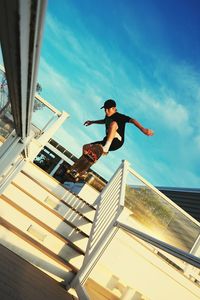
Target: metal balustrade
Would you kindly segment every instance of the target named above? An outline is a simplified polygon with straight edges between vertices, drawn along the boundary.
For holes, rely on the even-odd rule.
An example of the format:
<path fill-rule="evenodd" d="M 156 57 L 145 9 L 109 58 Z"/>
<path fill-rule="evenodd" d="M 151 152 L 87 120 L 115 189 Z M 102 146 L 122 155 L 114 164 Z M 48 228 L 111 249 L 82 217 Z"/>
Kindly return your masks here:
<path fill-rule="evenodd" d="M 151 245 L 151 250 L 156 253 L 156 249 L 161 249 L 164 257 L 166 252 L 166 258 L 169 262 L 171 259 L 172 264 L 177 264 L 177 258 L 182 262 L 181 268 L 186 276 L 193 278 L 199 282 L 199 273 L 197 268 L 200 268 L 200 260 L 197 256 L 199 249 L 200 240 L 199 235 L 200 231 L 200 227 L 199 223 L 180 208 L 132 169 L 127 161 L 123 161 L 122 163 L 109 182 L 97 199 L 97 207 L 93 225 L 87 247 L 83 264 L 80 270 L 69 286 L 76 289 L 80 284 L 84 285 L 91 272 L 115 235 L 118 229 L 122 229 L 128 232 L 142 241 L 146 242 Z M 130 188 L 136 195 L 140 192 L 140 198 L 143 191 L 147 198 L 151 199 L 155 207 L 151 208 L 155 218 L 161 218 L 162 222 L 166 221 L 166 224 L 162 225 L 160 229 L 170 232 L 170 238 L 174 233 L 174 237 L 175 244 L 170 243 L 168 239 L 162 240 L 160 236 L 156 238 L 154 233 L 145 232 L 145 228 L 144 224 L 134 227 L 124 220 L 123 215 L 123 209 L 128 210 L 130 216 L 136 212 L 130 210 L 130 203 L 127 209 L 127 189 L 130 193 Z M 188 247 L 187 251 L 175 245 L 177 240 L 179 246 L 183 233 L 187 242 L 185 247 Z M 181 222 L 178 222 L 180 232 L 166 227 L 173 225 L 174 217 Z M 131 175 L 134 180 L 133 185 L 129 177 Z M 168 252 L 170 255 L 170 259 L 167 255 Z M 155 226 L 158 227 L 158 222 Z M 87 299 L 87 297 L 82 299 Z M 130 202 L 130 194 L 129 195 Z"/>
<path fill-rule="evenodd" d="M 47 131 L 50 126 L 60 117 L 61 117 L 62 113 L 54 107 L 51 105 L 44 99 L 38 95 L 36 95 L 35 98 L 33 114 L 31 122 L 32 124 L 32 128 L 36 133 L 37 138 L 42 135 L 45 131 Z"/>
<path fill-rule="evenodd" d="M 122 163 L 109 182 L 97 199 L 97 207 L 90 236 L 88 243 L 84 260 L 82 266 L 77 275 L 71 283 L 70 286 L 77 288 L 76 287 L 79 283 L 83 285 L 90 273 L 93 268 L 111 240 L 115 236 L 117 229 L 115 226 L 116 221 L 123 210 L 124 204 L 125 187 L 126 179 L 128 168 L 128 162 L 124 161 Z"/>
<path fill-rule="evenodd" d="M 36 94 L 34 100 L 32 119 L 31 118 L 32 129 L 37 133 L 37 137 L 44 133 L 50 127 L 52 123 L 56 121 L 63 113 L 58 110 L 45 100 L 40 95 Z M 6 77 L 4 68 L 0 64 L 0 121 L 1 125 L 0 138 L 0 143 L 2 139 L 6 140 L 12 132 L 14 128 L 14 124 L 13 117 L 11 111 L 11 105 L 8 94 L 8 89 Z M 66 114 L 66 118 L 70 115 Z"/>
<path fill-rule="evenodd" d="M 198 246 L 193 247 L 200 234 L 200 223 L 192 217 L 167 197 L 163 194 L 136 172 L 133 169 L 129 168 L 130 177 L 128 177 L 128 181 L 126 192 L 125 206 L 132 212 L 131 216 L 136 225 L 136 229 L 143 231 L 151 236 L 182 250 L 186 252 L 194 254 L 198 252 Z"/>
<path fill-rule="evenodd" d="M 200 257 L 200 223 L 192 217 L 146 180 L 134 170 L 130 167 L 128 167 L 127 183 L 125 205 L 129 212 L 129 216 L 126 220 L 122 218 L 123 221 L 118 220 L 116 226 L 130 233 L 140 239 L 149 243 L 159 249 L 163 249 L 162 255 L 180 267 L 184 273 L 186 275 L 200 282 Z"/>

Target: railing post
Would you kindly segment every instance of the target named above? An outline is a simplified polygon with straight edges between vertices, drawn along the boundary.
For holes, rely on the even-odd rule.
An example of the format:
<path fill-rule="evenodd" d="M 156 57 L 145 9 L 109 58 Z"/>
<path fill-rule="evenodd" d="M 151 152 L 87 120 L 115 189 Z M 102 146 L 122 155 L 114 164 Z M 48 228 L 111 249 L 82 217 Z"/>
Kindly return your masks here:
<path fill-rule="evenodd" d="M 62 112 L 58 117 L 58 119 L 37 139 L 32 139 L 32 141 L 29 145 L 28 150 L 28 158 L 31 160 L 33 160 L 36 156 L 43 148 L 47 143 L 53 135 L 60 127 L 69 115 L 65 112 Z"/>
<path fill-rule="evenodd" d="M 122 180 L 120 188 L 121 189 L 120 194 L 120 205 L 123 206 L 124 206 L 125 197 L 126 189 L 126 182 L 128 174 L 128 169 L 129 171 L 130 164 L 127 160 L 123 160 L 122 163 Z"/>
<path fill-rule="evenodd" d="M 199 270 L 195 271 L 194 267 L 191 265 L 187 263 L 184 270 L 184 274 L 188 277 L 194 277 L 191 275 L 197 272 L 199 273 Z M 190 254 L 195 255 L 199 252 L 200 254 L 200 235 L 199 235 L 190 252 Z"/>
<path fill-rule="evenodd" d="M 75 290 L 80 300 L 90 300 L 90 299 L 84 287 L 85 286 L 82 286 L 80 282 L 77 282 L 77 284 L 75 288 Z"/>

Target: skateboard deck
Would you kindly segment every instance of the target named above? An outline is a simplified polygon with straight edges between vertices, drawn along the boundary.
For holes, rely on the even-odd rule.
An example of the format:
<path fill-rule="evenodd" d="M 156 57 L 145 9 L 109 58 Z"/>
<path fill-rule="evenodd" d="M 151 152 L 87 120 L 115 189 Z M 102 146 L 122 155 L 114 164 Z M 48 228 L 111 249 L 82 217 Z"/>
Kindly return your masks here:
<path fill-rule="evenodd" d="M 92 145 L 88 147 L 87 152 L 87 153 L 82 155 L 72 166 L 67 169 L 65 175 L 70 179 L 74 179 L 72 180 L 76 182 L 78 181 L 85 178 L 87 176 L 87 172 L 92 165 L 100 158 L 103 153 L 103 149 L 101 145 L 99 144 L 90 144 Z"/>

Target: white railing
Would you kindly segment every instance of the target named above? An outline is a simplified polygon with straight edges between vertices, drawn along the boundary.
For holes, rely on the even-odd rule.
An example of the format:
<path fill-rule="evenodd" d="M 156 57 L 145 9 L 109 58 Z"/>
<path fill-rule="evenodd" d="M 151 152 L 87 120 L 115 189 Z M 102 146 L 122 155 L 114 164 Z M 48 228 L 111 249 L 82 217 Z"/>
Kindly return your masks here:
<path fill-rule="evenodd" d="M 144 232 L 137 228 L 134 228 L 128 224 L 127 224 L 118 220 L 117 219 L 116 226 L 130 233 L 140 239 L 158 248 L 173 256 L 170 257 L 171 262 L 177 264 L 177 257 L 187 264 L 182 264 L 181 267 L 183 267 L 183 272 L 189 277 L 195 278 L 199 281 L 200 277 L 199 276 L 199 272 L 196 268 L 200 269 L 200 259 L 198 256 L 200 245 L 200 226 L 199 222 L 192 217 L 186 212 L 166 196 L 157 189 L 140 175 L 134 170 L 130 167 L 128 167 L 128 171 L 132 177 L 136 178 L 137 183 L 139 182 L 143 184 L 143 187 L 147 188 L 159 198 L 165 202 L 165 208 L 167 204 L 172 209 L 183 218 L 188 221 L 188 224 L 191 224 L 191 227 L 195 228 L 197 235 L 196 240 L 194 239 L 193 247 L 191 247 L 190 253 L 176 247 L 176 246 L 168 244 L 168 242 L 158 239 Z M 183 235 L 189 235 L 186 229 Z M 166 257 L 169 261 L 169 256 L 166 255 Z M 136 190 L 139 188 L 136 186 Z M 195 268 L 191 267 L 194 266 Z"/>
<path fill-rule="evenodd" d="M 56 122 L 58 118 L 62 117 L 63 113 L 64 112 L 61 112 L 54 107 L 44 99 L 37 94 L 36 96 L 35 94 L 35 102 L 34 106 L 35 108 L 33 112 L 33 115 L 31 123 L 37 130 L 37 138 L 43 134 L 50 126 Z M 65 118 L 69 117 L 69 114 L 65 113 L 66 117 Z M 37 103 L 39 104 L 37 109 Z"/>
<path fill-rule="evenodd" d="M 37 94 L 35 95 L 36 99 L 37 99 L 47 107 L 54 113 L 58 115 L 59 116 L 63 113 L 58 110 L 52 105 L 47 101 L 39 95 Z"/>
<path fill-rule="evenodd" d="M 76 289 L 77 283 L 84 284 L 90 273 L 97 262 L 101 255 L 105 250 L 116 233 L 118 229 L 114 226 L 117 220 L 123 209 L 124 205 L 124 200 L 126 179 L 128 167 L 128 162 L 124 161 L 122 163 L 109 182 L 97 199 L 97 207 L 92 228 L 87 247 L 86 252 L 84 259 L 83 264 L 77 275 L 71 283 L 70 285 Z"/>
<path fill-rule="evenodd" d="M 154 238 L 148 235 L 121 222 L 117 222 L 116 226 L 117 225 L 120 229 L 121 228 L 139 238 L 144 241 L 149 243 L 157 248 L 161 249 L 170 254 L 197 268 L 200 268 L 200 259 L 197 257 L 193 255 L 179 249 L 168 244 L 164 242 Z"/>
<path fill-rule="evenodd" d="M 0 174 L 1 192 L 5 186 L 9 184 L 10 180 L 10 173 L 14 174 L 15 170 L 14 161 L 19 155 L 22 161 L 25 157 L 31 159 L 35 158 L 38 153 L 44 147 L 55 132 L 63 123 L 69 115 L 69 114 L 65 112 L 61 112 L 54 107 L 50 104 L 44 99 L 38 95 L 36 95 L 34 105 L 35 111 L 30 114 L 31 119 L 26 122 L 30 122 L 32 131 L 30 132 L 28 136 L 23 139 L 21 136 L 17 135 L 15 130 L 10 131 L 12 120 L 10 117 L 10 122 L 7 124 L 8 114 L 7 112 L 5 124 L 9 126 L 5 126 L 6 136 L 2 136 L 3 140 L 2 144 L 0 144 L 0 155 L 1 163 Z M 5 72 L 4 68 L 0 65 L 0 72 L 4 78 Z M 7 93 L 6 94 L 5 104 L 0 103 L 2 105 L 2 109 L 9 101 Z M 12 170 L 8 172 L 7 171 L 12 165 Z M 16 110 L 12 106 L 12 111 Z M 21 157 L 20 154 L 22 153 L 24 154 Z M 14 121 L 13 123 L 13 129 L 14 127 Z M 38 102 L 40 104 L 37 106 Z"/>
<path fill-rule="evenodd" d="M 97 263 L 100 257 L 106 249 L 116 233 L 120 228 L 130 233 L 138 238 L 142 241 L 146 242 L 153 246 L 155 251 L 158 248 L 172 256 L 171 261 L 172 263 L 176 263 L 178 258 L 182 260 L 187 271 L 184 274 L 199 281 L 199 274 L 195 268 L 200 268 L 200 259 L 194 255 L 196 252 L 199 248 L 199 238 L 195 245 L 195 253 L 193 248 L 192 253 L 188 253 L 165 242 L 155 238 L 139 230 L 120 221 L 119 218 L 124 207 L 126 185 L 129 174 L 133 175 L 147 187 L 164 199 L 169 204 L 179 211 L 179 213 L 186 217 L 197 226 L 200 228 L 199 223 L 169 199 L 132 169 L 130 167 L 128 161 L 123 161 L 122 163 L 109 182 L 97 199 L 97 208 L 86 251 L 86 254 L 81 268 L 76 276 L 68 286 L 77 289 L 80 284 L 83 285 L 89 276 L 94 267 Z M 169 257 L 165 257 L 169 260 Z"/>

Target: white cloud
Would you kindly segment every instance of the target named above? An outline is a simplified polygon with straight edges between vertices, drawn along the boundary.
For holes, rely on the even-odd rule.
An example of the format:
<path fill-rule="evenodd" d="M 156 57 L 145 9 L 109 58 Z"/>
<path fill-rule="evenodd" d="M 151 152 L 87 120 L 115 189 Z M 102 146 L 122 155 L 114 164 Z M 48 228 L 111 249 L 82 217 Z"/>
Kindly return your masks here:
<path fill-rule="evenodd" d="M 173 129 L 177 130 L 180 135 L 188 135 L 192 133 L 192 128 L 190 125 L 189 119 L 189 115 L 187 110 L 183 105 L 176 103 L 174 99 L 170 98 L 166 99 L 165 99 L 163 103 L 161 103 L 157 101 L 152 101 L 151 105 L 157 115 L 161 117 L 171 129 Z"/>
<path fill-rule="evenodd" d="M 72 134 L 61 127 L 56 133 L 53 138 L 57 141 L 64 147 L 72 153 L 77 156 L 80 156 L 81 154 L 81 147 L 79 139 L 75 138 L 77 137 L 72 135 Z"/>
<path fill-rule="evenodd" d="M 53 47 L 57 48 L 64 57 L 79 68 L 80 68 L 91 77 L 96 78 L 99 80 L 104 82 L 104 85 L 110 85 L 110 81 L 111 80 L 107 79 L 113 76 L 113 66 L 111 61 L 104 49 L 102 45 L 96 40 L 94 36 L 90 34 L 83 24 L 79 21 L 78 36 L 75 28 L 72 29 L 67 27 L 66 23 L 64 27 L 58 20 L 54 19 L 53 15 L 47 14 L 47 31 L 50 31 L 47 38 Z M 99 69 L 103 70 L 103 74 L 100 70 Z M 105 72 L 106 76 L 103 75 Z"/>
<path fill-rule="evenodd" d="M 182 104 L 176 102 L 173 98 L 169 97 L 165 97 L 158 100 L 154 97 L 149 94 L 146 90 L 136 92 L 139 101 L 138 106 L 139 110 L 148 112 L 148 116 L 152 116 L 150 118 L 156 120 L 156 123 L 161 123 L 171 130 L 177 131 L 179 135 L 184 136 L 190 135 L 194 131 L 190 123 L 190 118 L 188 109 Z"/>
<path fill-rule="evenodd" d="M 173 81 L 176 85 L 177 90 L 183 89 L 182 90 L 183 97 L 185 95 L 184 99 L 182 99 L 183 103 L 188 104 L 186 103 L 190 104 L 191 100 L 195 102 L 197 102 L 196 101 L 200 103 L 200 88 L 199 84 L 200 78 L 200 73 L 195 70 L 192 66 L 184 62 L 183 62 L 179 64 L 169 64 L 168 67 L 168 71 L 170 72 L 170 76 Z"/>
<path fill-rule="evenodd" d="M 44 90 L 49 91 L 48 98 L 51 101 L 60 109 L 65 110 L 71 114 L 75 114 L 76 120 L 83 122 L 83 112 L 81 108 L 80 101 L 84 102 L 83 96 L 81 94 L 80 90 L 74 87 L 72 82 L 67 78 L 59 74 L 60 73 L 47 63 L 44 58 L 41 58 L 40 69 L 39 80 L 44 88 Z M 96 95 L 95 102 L 96 102 L 97 97 Z"/>
<path fill-rule="evenodd" d="M 159 89 L 159 93 L 164 96 L 170 98 L 176 99 L 176 102 L 179 103 L 187 109 L 190 119 L 190 123 L 194 126 L 198 126 L 200 129 L 200 122 L 199 124 L 200 114 L 200 84 L 199 86 L 200 78 L 200 72 L 188 63 L 184 62 L 175 63 L 169 60 L 160 60 L 156 67 L 154 71 L 154 77 L 158 83 Z"/>

